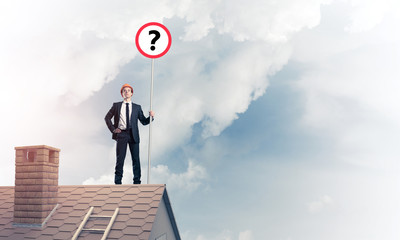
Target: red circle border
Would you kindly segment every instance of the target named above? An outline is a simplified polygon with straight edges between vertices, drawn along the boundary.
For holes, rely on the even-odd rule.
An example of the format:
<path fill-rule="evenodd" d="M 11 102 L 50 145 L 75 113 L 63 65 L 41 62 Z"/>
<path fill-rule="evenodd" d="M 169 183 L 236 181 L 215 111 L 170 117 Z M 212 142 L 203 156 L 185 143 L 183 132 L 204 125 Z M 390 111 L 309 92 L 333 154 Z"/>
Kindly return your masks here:
<path fill-rule="evenodd" d="M 146 57 L 154 59 L 154 58 L 158 58 L 161 57 L 166 54 L 169 50 L 170 49 L 172 40 L 171 35 L 168 29 L 163 25 L 157 22 L 149 22 L 141 27 L 138 31 L 135 38 L 135 42 L 136 46 L 140 53 Z M 168 36 L 168 44 L 166 49 L 161 53 L 157 55 L 150 55 L 144 52 L 139 45 L 138 41 L 140 33 L 141 33 L 143 29 L 151 25 L 155 25 L 164 29 Z"/>

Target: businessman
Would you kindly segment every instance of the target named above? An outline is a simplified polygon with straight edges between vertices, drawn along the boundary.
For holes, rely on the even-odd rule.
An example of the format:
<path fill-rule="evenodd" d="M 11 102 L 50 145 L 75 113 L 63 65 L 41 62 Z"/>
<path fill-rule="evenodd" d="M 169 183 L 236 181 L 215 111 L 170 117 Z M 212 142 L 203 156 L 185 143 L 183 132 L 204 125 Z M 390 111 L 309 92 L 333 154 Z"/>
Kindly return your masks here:
<path fill-rule="evenodd" d="M 117 141 L 116 152 L 116 162 L 114 184 L 121 184 L 123 175 L 123 168 L 127 147 L 128 145 L 131 153 L 133 169 L 133 184 L 141 184 L 141 172 L 139 152 L 139 145 L 140 141 L 138 125 L 139 120 L 144 126 L 150 123 L 150 115 L 154 121 L 154 111 L 149 112 L 149 117 L 145 117 L 140 105 L 133 103 L 131 99 L 133 94 L 133 88 L 128 84 L 124 84 L 121 88 L 121 94 L 124 100 L 120 102 L 113 103 L 112 107 L 105 116 L 105 121 L 108 128 L 112 133 L 112 138 Z"/>

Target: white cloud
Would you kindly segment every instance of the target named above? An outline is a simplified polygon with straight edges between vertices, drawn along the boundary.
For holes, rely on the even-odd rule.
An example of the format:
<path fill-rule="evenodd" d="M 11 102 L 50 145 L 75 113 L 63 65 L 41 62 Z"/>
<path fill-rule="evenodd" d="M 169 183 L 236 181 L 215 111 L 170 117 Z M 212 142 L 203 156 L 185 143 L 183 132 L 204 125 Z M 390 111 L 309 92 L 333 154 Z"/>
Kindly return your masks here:
<path fill-rule="evenodd" d="M 291 52 L 291 48 L 284 44 L 277 44 L 273 47 L 262 42 L 252 43 L 231 43 L 232 49 L 224 54 L 215 53 L 215 48 L 207 43 L 216 37 L 212 36 L 198 43 L 191 43 L 190 46 L 183 43 L 183 48 L 189 48 L 202 49 L 201 53 L 197 51 L 189 55 L 182 55 L 177 56 L 161 66 L 166 73 L 165 82 L 161 83 L 160 89 L 155 96 L 154 102 L 156 107 L 158 121 L 154 125 L 154 136 L 153 141 L 158 150 L 155 154 L 155 158 L 164 152 L 182 145 L 191 137 L 193 124 L 200 123 L 203 128 L 202 133 L 203 137 L 217 136 L 236 119 L 240 113 L 244 113 L 252 101 L 263 95 L 268 85 L 268 77 L 276 73 L 287 61 Z M 175 136 L 172 142 L 170 136 Z M 208 69 L 211 63 L 213 68 Z"/>
<path fill-rule="evenodd" d="M 335 157 L 354 164 L 376 168 L 399 169 L 396 158 L 399 152 L 394 146 L 399 139 L 398 134 L 400 130 L 399 98 L 396 90 L 400 87 L 399 81 L 400 75 L 397 64 L 400 60 L 398 39 L 400 39 L 399 22 L 393 22 L 393 15 L 394 9 L 400 10 L 398 5 L 391 5 L 391 9 L 384 12 L 386 17 L 376 23 L 375 28 L 367 28 L 362 31 L 348 32 L 343 31 L 347 23 L 340 22 L 339 26 L 332 27 L 328 21 L 316 31 L 304 33 L 298 36 L 294 49 L 294 59 L 304 64 L 306 69 L 298 84 L 306 99 L 305 112 L 302 120 L 309 130 L 334 141 Z M 380 4 L 372 1 L 358 3 L 358 7 L 366 6 L 370 9 L 370 4 Z M 316 54 L 306 54 L 307 49 L 313 48 Z M 308 41 L 315 38 L 319 41 Z M 335 12 L 329 14 L 336 17 Z M 377 11 L 381 11 L 378 6 Z"/>
<path fill-rule="evenodd" d="M 342 152 L 342 157 L 346 156 L 354 162 L 361 158 L 366 164 L 378 167 L 383 166 L 392 168 L 396 159 L 381 158 L 386 155 L 396 156 L 398 152 L 392 145 L 398 138 L 400 115 L 396 109 L 399 109 L 399 99 L 396 89 L 400 88 L 399 81 L 400 73 L 394 63 L 399 61 L 399 57 L 393 52 L 393 48 L 398 48 L 399 44 L 382 43 L 377 46 L 361 47 L 363 51 L 355 50 L 341 53 L 324 61 L 318 61 L 319 67 L 303 76 L 299 84 L 306 94 L 306 112 L 303 119 L 304 123 L 336 140 L 338 149 Z M 352 153 L 359 153 L 363 155 L 356 156 Z M 382 161 L 390 164 L 382 165 Z M 387 139 L 383 142 L 379 139 Z"/>
<path fill-rule="evenodd" d="M 195 236 L 195 234 L 188 232 L 183 233 L 182 236 L 184 239 L 193 240 L 237 240 L 250 240 L 254 239 L 253 234 L 251 230 L 247 230 L 240 232 L 237 234 L 230 230 L 225 229 L 214 236 L 211 236 L 202 234 Z"/>
<path fill-rule="evenodd" d="M 181 173 L 174 173 L 165 165 L 157 165 L 154 167 L 152 167 L 150 179 L 150 183 L 155 184 L 167 184 L 169 190 L 172 191 L 178 190 L 187 193 L 193 192 L 198 189 L 207 178 L 207 173 L 204 167 L 197 164 L 192 160 L 188 160 L 188 167 L 186 171 Z M 90 185 L 113 184 L 114 178 L 114 174 L 112 173 L 102 175 L 98 178 L 91 177 L 83 181 L 82 185 Z M 132 174 L 132 170 L 130 160 L 130 156 L 127 156 L 125 163 L 124 168 L 123 184 L 131 184 Z M 142 182 L 146 184 L 147 174 L 147 167 L 143 166 L 144 162 L 142 162 Z"/>
<path fill-rule="evenodd" d="M 202 1 L 201 3 L 194 1 L 187 1 L 185 5 L 185 10 L 178 15 L 185 18 L 190 23 L 186 28 L 184 39 L 189 41 L 198 40 L 206 36 L 210 30 L 215 28 L 219 33 L 231 35 L 237 41 L 256 40 L 260 40 L 272 42 L 278 42 L 287 41 L 293 33 L 297 32 L 304 28 L 311 28 L 319 24 L 320 16 L 319 8 L 321 4 L 326 4 L 332 1 L 318 0 L 304 2 L 292 1 L 279 1 L 281 2 L 254 0 L 256 1 L 245 1 L 241 0 L 229 1 L 221 1 Z"/>
<path fill-rule="evenodd" d="M 239 237 L 238 240 L 250 240 L 254 239 L 253 236 L 252 232 L 251 230 L 247 230 L 239 233 Z"/>
<path fill-rule="evenodd" d="M 114 79 L 119 72 L 119 68 L 132 59 L 137 54 L 132 45 L 132 39 L 145 18 L 145 12 L 132 18 L 136 11 L 122 11 L 118 13 L 110 10 L 108 5 L 103 2 L 97 2 L 95 6 L 76 1 L 70 1 L 56 4 L 50 1 L 38 1 L 33 4 L 17 1 L 8 3 L 7 10 L 2 13 L 4 19 L 3 23 L 9 22 L 1 33 L 2 43 L 0 47 L 4 55 L 10 57 L 0 59 L 1 65 L 6 66 L 1 73 L 6 81 L 3 89 L 7 89 L 22 85 L 27 91 L 25 96 L 35 100 L 47 100 L 62 96 L 64 101 L 71 104 L 78 104 L 89 97 L 106 83 Z M 120 3 L 114 6 L 115 10 L 133 5 Z M 9 94 L 2 94 L 2 98 L 8 98 Z M 40 92 L 40 98 L 36 95 Z"/>
<path fill-rule="evenodd" d="M 164 81 L 158 82 L 155 98 L 157 116 L 153 131 L 154 154 L 156 159 L 173 149 L 183 146 L 192 134 L 192 126 L 202 124 L 204 137 L 217 136 L 245 111 L 250 103 L 265 93 L 268 84 L 268 77 L 274 74 L 291 59 L 301 63 L 303 74 L 298 86 L 306 99 L 303 123 L 306 131 L 328 138 L 333 142 L 329 159 L 380 169 L 383 176 L 372 178 L 367 174 L 361 178 L 350 179 L 359 181 L 357 185 L 343 189 L 342 184 L 335 193 L 335 202 L 344 206 L 348 219 L 360 222 L 359 228 L 343 226 L 342 216 L 335 223 L 351 237 L 370 229 L 376 233 L 363 238 L 385 235 L 387 239 L 398 239 L 398 206 L 398 187 L 400 119 L 398 90 L 400 45 L 399 18 L 399 4 L 397 0 L 377 1 L 340 1 L 341 6 L 335 1 L 209 1 L 177 1 L 158 1 L 155 9 L 153 1 L 127 1 L 110 4 L 106 1 L 67 1 L 54 3 L 50 1 L 4 1 L 0 3 L 0 53 L 0 102 L 4 115 L 0 122 L 3 127 L 0 154 L 3 166 L 0 171 L 1 184 L 13 185 L 14 146 L 48 144 L 61 148 L 61 173 L 69 172 L 68 180 L 60 173 L 62 183 L 107 184 L 112 183 L 115 160 L 115 150 L 96 141 L 107 132 L 103 120 L 93 113 L 101 108 L 97 103 L 83 108 L 84 102 L 113 80 L 123 66 L 137 56 L 133 43 L 133 37 L 138 27 L 145 22 L 170 20 L 178 24 L 169 27 L 174 35 L 173 45 L 166 61 L 157 62 L 157 75 Z M 207 165 L 199 165 L 192 160 L 185 171 L 177 173 L 167 163 L 153 167 L 153 178 L 158 182 L 168 184 L 169 188 L 192 190 L 197 189 L 208 179 Z M 209 233 L 194 236 L 190 239 L 252 239 L 253 232 L 246 230 L 242 232 L 223 231 L 211 237 Z M 308 203 L 308 210 L 315 213 L 333 204 L 333 200 L 329 195 Z M 301 229 L 303 239 L 318 239 L 331 229 L 314 231 L 315 237 L 310 237 Z M 130 184 L 131 170 L 127 163 L 125 182 Z M 146 149 L 147 136 L 143 131 L 141 148 Z M 320 26 L 321 5 L 327 15 Z M 374 192 L 380 192 L 375 198 L 371 198 L 371 185 Z M 337 180 L 333 178 L 331 186 L 337 186 Z"/>
<path fill-rule="evenodd" d="M 331 1 L 321 1 L 317 0 L 304 2 L 294 1 L 282 1 L 278 2 L 270 1 L 243 1 L 239 0 L 228 3 L 222 7 L 221 14 L 221 25 L 218 29 L 220 32 L 232 35 L 234 39 L 239 41 L 250 40 L 263 40 L 271 42 L 279 42 L 286 41 L 295 33 L 305 28 L 312 28 L 319 24 L 320 18 L 320 5 Z"/>
<path fill-rule="evenodd" d="M 177 190 L 187 192 L 192 192 L 196 190 L 205 181 L 207 177 L 207 173 L 204 167 L 196 164 L 193 160 L 188 160 L 188 167 L 186 172 L 180 173 L 172 173 L 166 165 L 159 165 L 152 167 L 151 174 L 151 183 L 163 183 L 167 184 L 169 190 Z"/>
<path fill-rule="evenodd" d="M 181 38 L 192 43 L 174 41 L 176 53 L 169 53 L 170 61 L 157 70 L 170 78 L 155 96 L 157 113 L 161 120 L 156 128 L 154 142 L 156 146 L 155 157 L 184 143 L 191 135 L 192 125 L 201 122 L 204 128 L 203 137 L 216 136 L 236 119 L 239 113 L 245 112 L 249 104 L 264 93 L 268 85 L 268 77 L 280 69 L 289 60 L 291 49 L 285 42 L 294 32 L 319 24 L 319 0 L 303 4 L 292 1 L 276 4 L 261 1 L 244 4 L 240 1 L 211 1 L 199 3 L 195 1 L 158 1 L 156 9 L 151 2 L 119 2 L 112 5 L 105 1 L 97 2 L 95 6 L 85 1 L 69 1 L 54 3 L 50 1 L 37 1 L 33 4 L 25 1 L 2 2 L 0 42 L 0 74 L 3 80 L 0 84 L 0 98 L 3 110 L 14 117 L 12 125 L 4 117 L 0 123 L 4 126 L 14 126 L 21 131 L 16 134 L 12 127 L 5 129 L 4 136 L 12 136 L 2 141 L 6 150 L 21 144 L 17 136 L 28 136 L 23 142 L 29 144 L 36 141 L 40 144 L 47 139 L 58 139 L 50 142 L 64 148 L 66 142 L 59 135 L 89 143 L 94 133 L 99 133 L 106 127 L 96 124 L 83 124 L 76 114 L 82 103 L 114 79 L 122 67 L 138 55 L 133 43 L 133 38 L 138 28 L 145 22 L 175 18 L 181 24 L 182 30 L 169 25 L 171 32 L 184 32 Z M 101 122 L 87 110 L 85 122 Z M 225 36 L 227 36 L 231 49 L 226 46 Z M 54 137 L 55 129 L 59 129 L 58 136 Z M 11 155 L 2 150 L 1 155 Z M 70 156 L 77 159 L 83 156 Z"/>
<path fill-rule="evenodd" d="M 400 7 L 399 2 L 394 0 L 368 0 L 364 1 L 356 0 L 348 0 L 351 4 L 354 9 L 350 17 L 352 21 L 346 26 L 345 30 L 351 32 L 355 33 L 359 32 L 368 31 L 372 29 L 382 22 L 388 13 L 397 17 L 398 19 L 398 14 L 396 12 Z"/>
<path fill-rule="evenodd" d="M 328 195 L 323 195 L 317 200 L 309 203 L 308 206 L 308 210 L 312 213 L 316 213 L 322 211 L 322 209 L 328 206 L 333 204 L 334 202 L 332 198 Z"/>
<path fill-rule="evenodd" d="M 91 177 L 83 182 L 82 185 L 108 185 L 113 183 L 114 177 L 113 175 L 102 175 L 100 178 L 96 179 L 92 177 Z"/>
<path fill-rule="evenodd" d="M 69 157 L 60 164 L 65 169 L 72 166 L 78 160 L 83 167 L 91 159 L 100 159 L 104 150 L 104 146 L 98 146 L 92 138 L 104 128 L 104 122 L 93 115 L 93 109 L 82 110 L 78 105 L 103 87 L 105 83 L 114 79 L 120 68 L 136 55 L 131 39 L 137 29 L 150 14 L 143 13 L 133 18 L 135 11 L 121 10 L 131 6 L 124 3 L 114 4 L 112 12 L 109 4 L 98 1 L 95 6 L 83 1 L 67 1 L 55 3 L 51 1 L 37 1 L 33 3 L 26 1 L 1 2 L 0 14 L 1 18 L 0 47 L 0 74 L 2 78 L 0 85 L 0 100 L 2 108 L 13 119 L 1 118 L 0 123 L 6 127 L 1 142 L 3 147 L 0 153 L 9 164 L 14 164 L 13 146 L 46 144 L 61 148 L 63 156 Z M 75 151 L 84 146 L 92 151 Z M 14 182 L 11 178 L 4 182 Z M 160 12 L 150 11 L 156 15 Z M 93 151 L 94 145 L 99 148 Z"/>
<path fill-rule="evenodd" d="M 294 1 L 285 1 L 278 4 L 264 1 L 253 1 L 244 3 L 240 1 L 207 1 L 199 3 L 192 1 L 185 1 L 179 8 L 178 16 L 183 18 L 189 23 L 185 25 L 185 33 L 182 38 L 185 41 L 192 41 L 190 45 L 181 44 L 184 55 L 180 54 L 175 56 L 183 59 L 174 59 L 161 71 L 168 72 L 168 85 L 163 89 L 169 89 L 165 92 L 158 92 L 157 101 L 162 104 L 157 113 L 162 119 L 156 128 L 154 140 L 160 150 L 155 156 L 162 152 L 183 144 L 191 135 L 191 128 L 194 124 L 202 122 L 203 130 L 203 137 L 217 136 L 237 118 L 239 113 L 245 112 L 252 101 L 263 95 L 268 85 L 268 77 L 280 70 L 290 57 L 291 48 L 286 42 L 295 33 L 305 28 L 311 28 L 317 25 L 320 19 L 320 5 L 330 1 L 312 1 L 300 4 Z M 217 38 L 220 34 L 231 37 L 235 40 L 244 43 L 232 42 L 219 42 Z M 172 143 L 169 137 L 172 133 L 175 137 Z M 224 53 L 220 54 L 215 49 L 221 49 Z M 219 34 L 209 31 L 215 28 Z M 168 117 L 174 112 L 174 118 Z M 231 45 L 228 49 L 224 44 Z M 188 46 L 187 52 L 184 47 Z M 190 56 L 185 53 L 190 52 Z"/>

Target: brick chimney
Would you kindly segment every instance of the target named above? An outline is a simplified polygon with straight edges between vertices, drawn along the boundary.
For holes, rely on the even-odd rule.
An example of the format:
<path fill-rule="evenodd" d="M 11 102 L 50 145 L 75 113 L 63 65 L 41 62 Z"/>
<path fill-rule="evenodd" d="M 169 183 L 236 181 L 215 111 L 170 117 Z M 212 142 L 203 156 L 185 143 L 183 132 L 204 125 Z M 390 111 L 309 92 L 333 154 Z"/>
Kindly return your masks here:
<path fill-rule="evenodd" d="M 16 167 L 15 184 L 14 207 L 14 224 L 22 224 L 39 225 L 43 226 L 47 218 L 58 203 L 58 179 L 59 157 L 60 149 L 55 148 L 43 145 L 38 146 L 33 146 L 15 147 L 16 153 Z"/>

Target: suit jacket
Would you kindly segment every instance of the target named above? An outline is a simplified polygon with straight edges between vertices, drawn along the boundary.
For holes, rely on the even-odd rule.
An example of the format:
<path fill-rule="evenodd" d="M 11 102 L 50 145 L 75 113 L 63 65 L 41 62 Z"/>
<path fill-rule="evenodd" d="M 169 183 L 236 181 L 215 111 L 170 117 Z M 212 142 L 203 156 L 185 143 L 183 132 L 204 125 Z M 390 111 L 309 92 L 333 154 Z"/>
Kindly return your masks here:
<path fill-rule="evenodd" d="M 144 125 L 146 125 L 150 123 L 150 117 L 145 117 L 141 108 L 141 106 L 134 103 L 132 103 L 132 111 L 130 121 L 132 130 L 132 134 L 135 142 L 138 143 L 140 142 L 139 132 L 138 125 L 138 120 Z M 105 117 L 105 121 L 107 126 L 112 133 L 112 139 L 116 140 L 117 138 L 117 134 L 113 132 L 118 126 L 120 118 L 120 112 L 123 101 L 119 102 L 113 103 L 113 105 L 106 115 Z"/>

